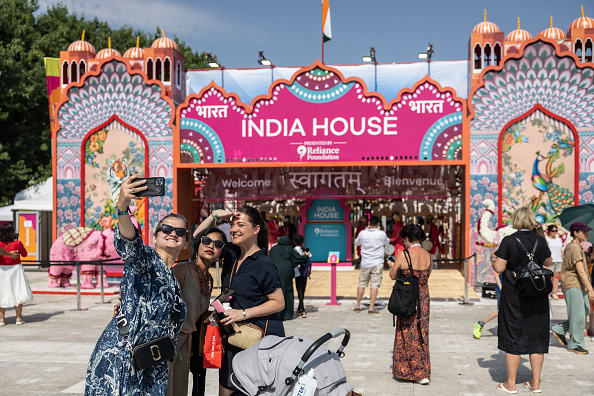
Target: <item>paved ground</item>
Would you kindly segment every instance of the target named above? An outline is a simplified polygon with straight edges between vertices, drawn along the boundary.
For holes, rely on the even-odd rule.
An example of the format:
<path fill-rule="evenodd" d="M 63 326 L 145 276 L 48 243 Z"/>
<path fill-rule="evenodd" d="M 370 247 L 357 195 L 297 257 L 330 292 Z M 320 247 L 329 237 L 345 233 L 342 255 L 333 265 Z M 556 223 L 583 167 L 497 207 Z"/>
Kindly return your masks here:
<path fill-rule="evenodd" d="M 451 300 L 433 301 L 431 305 L 430 333 L 432 370 L 431 384 L 427 386 L 395 381 L 391 375 L 392 352 L 394 333 L 391 316 L 383 306 L 379 315 L 352 312 L 354 301 L 349 298 L 339 299 L 341 306 L 327 306 L 328 298 L 307 300 L 308 317 L 285 322 L 287 333 L 315 338 L 334 328 L 346 327 L 352 335 L 343 363 L 349 382 L 354 385 L 356 390 L 366 396 L 401 395 L 495 395 L 503 393 L 494 390 L 497 383 L 505 379 L 504 355 L 497 350 L 496 324 L 487 324 L 481 340 L 472 339 L 472 325 L 474 321 L 483 318 L 495 308 L 495 300 L 479 300 L 473 305 L 461 305 Z M 84 382 L 88 360 L 96 341 L 112 314 L 112 304 L 98 304 L 100 296 L 83 296 L 80 302 L 85 311 L 72 311 L 76 306 L 76 296 L 36 294 L 34 303 L 24 308 L 25 325 L 16 327 L 13 309 L 7 310 L 7 326 L 0 327 L 0 395 L 81 395 L 84 391 Z M 594 395 L 594 342 L 587 341 L 593 355 L 580 356 L 568 352 L 551 337 L 550 353 L 546 356 L 542 379 L 543 394 Z M 553 302 L 553 324 L 566 318 L 564 301 Z M 216 395 L 217 371 L 212 369 L 207 376 L 207 395 Z M 527 357 L 523 357 L 518 378 L 519 385 L 530 377 Z M 28 273 L 31 283 L 41 288 L 45 281 L 45 273 Z M 338 341 L 333 340 L 328 344 L 333 348 L 337 347 Z M 520 389 L 518 393 L 529 394 L 527 390 Z M 107 296 L 106 301 L 114 300 L 115 296 Z M 429 280 L 436 283 L 437 277 Z"/>

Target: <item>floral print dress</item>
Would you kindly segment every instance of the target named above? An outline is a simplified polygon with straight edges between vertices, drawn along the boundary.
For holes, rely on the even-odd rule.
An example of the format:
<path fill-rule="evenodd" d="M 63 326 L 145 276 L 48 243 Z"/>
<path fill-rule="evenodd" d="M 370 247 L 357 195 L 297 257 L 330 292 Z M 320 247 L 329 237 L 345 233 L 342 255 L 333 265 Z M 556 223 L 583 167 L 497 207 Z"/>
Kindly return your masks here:
<path fill-rule="evenodd" d="M 117 226 L 114 235 L 115 249 L 125 264 L 121 288 L 122 308 L 129 323 L 129 343 L 134 346 L 171 334 L 172 328 L 170 317 L 175 300 L 175 278 L 164 262 L 154 249 L 144 244 L 138 232 L 134 240 L 129 240 L 121 236 Z M 116 318 L 113 318 L 100 337 L 92 354 L 87 371 L 85 395 L 109 396 L 122 395 L 166 395 L 168 363 L 166 361 L 141 370 L 136 369 L 126 342 L 119 334 Z M 174 332 L 174 344 L 177 345 L 177 338 L 186 314 L 186 306 L 182 301 L 181 315 Z"/>
<path fill-rule="evenodd" d="M 420 327 L 420 332 L 417 323 L 417 315 L 405 319 L 397 318 L 393 357 L 393 375 L 398 378 L 406 380 L 416 381 L 431 377 L 431 367 L 429 349 L 429 331 L 430 299 L 428 286 L 427 282 L 432 270 L 413 270 L 413 274 L 418 277 L 421 308 Z M 404 270 L 403 275 L 408 276 L 408 270 Z"/>

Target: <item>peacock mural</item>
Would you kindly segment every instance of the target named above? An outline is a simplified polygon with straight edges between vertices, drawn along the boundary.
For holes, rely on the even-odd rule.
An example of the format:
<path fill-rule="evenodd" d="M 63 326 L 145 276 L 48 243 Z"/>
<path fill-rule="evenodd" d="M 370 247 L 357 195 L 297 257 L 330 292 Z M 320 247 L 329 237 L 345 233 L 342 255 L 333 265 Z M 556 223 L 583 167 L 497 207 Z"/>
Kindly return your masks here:
<path fill-rule="evenodd" d="M 502 136 L 502 192 L 503 218 L 504 222 L 510 219 L 514 209 L 526 204 L 536 212 L 538 222 L 547 223 L 554 221 L 563 209 L 575 203 L 574 187 L 575 181 L 575 143 L 571 131 L 565 126 L 538 110 L 525 119 L 511 125 Z"/>

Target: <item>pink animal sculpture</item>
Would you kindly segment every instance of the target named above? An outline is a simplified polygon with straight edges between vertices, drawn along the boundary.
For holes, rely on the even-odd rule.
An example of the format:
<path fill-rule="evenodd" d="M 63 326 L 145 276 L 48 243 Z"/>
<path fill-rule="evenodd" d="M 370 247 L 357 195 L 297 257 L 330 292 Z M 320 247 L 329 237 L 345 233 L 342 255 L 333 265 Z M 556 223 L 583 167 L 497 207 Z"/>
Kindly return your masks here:
<path fill-rule="evenodd" d="M 50 250 L 50 260 L 67 262 L 80 261 L 93 261 L 113 259 L 119 258 L 115 250 L 113 241 L 114 231 L 110 228 L 113 222 L 113 217 L 110 222 L 105 216 L 101 221 L 101 225 L 110 227 L 100 231 L 86 227 L 72 227 L 66 228 L 62 236 L 55 241 Z M 61 287 L 69 287 L 72 274 L 76 269 L 76 265 L 51 265 L 48 271 L 48 287 L 52 288 Z M 91 264 L 82 264 L 80 270 L 81 289 L 91 289 L 97 287 L 93 282 L 93 277 L 99 284 L 99 265 Z M 105 287 L 109 287 L 104 270 L 103 283 Z M 137 228 L 139 223 L 132 217 L 133 222 Z"/>

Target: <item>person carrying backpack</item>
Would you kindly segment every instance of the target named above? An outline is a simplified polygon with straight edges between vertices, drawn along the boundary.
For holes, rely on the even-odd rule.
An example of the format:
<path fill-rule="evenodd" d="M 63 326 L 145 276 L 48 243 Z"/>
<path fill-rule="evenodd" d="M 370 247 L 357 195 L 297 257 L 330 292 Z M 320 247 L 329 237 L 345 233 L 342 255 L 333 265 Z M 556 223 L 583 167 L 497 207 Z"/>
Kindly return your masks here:
<path fill-rule="evenodd" d="M 399 317 L 397 319 L 394 346 L 392 372 L 395 377 L 425 385 L 430 384 L 431 368 L 429 349 L 429 334 L 430 296 L 427 282 L 432 269 L 432 257 L 426 250 L 421 247 L 421 243 L 425 236 L 421 228 L 414 224 L 408 224 L 401 229 L 400 234 L 403 240 L 406 250 L 398 253 L 389 274 L 392 280 L 396 280 L 398 269 L 402 268 L 404 277 L 409 275 L 408 264 L 405 252 L 410 254 L 410 260 L 414 275 L 418 278 L 420 305 L 420 311 L 406 319 Z M 420 315 L 420 327 L 417 321 L 417 315 Z"/>
<path fill-rule="evenodd" d="M 528 206 L 517 209 L 512 219 L 512 227 L 518 231 L 502 240 L 498 250 L 493 254 L 497 257 L 493 262 L 493 268 L 496 273 L 503 273 L 502 286 L 498 320 L 498 348 L 506 353 L 507 380 L 497 385 L 497 389 L 506 393 L 517 393 L 516 386 L 516 378 L 522 354 L 528 354 L 532 371 L 532 378 L 523 384 L 525 388 L 540 393 L 540 379 L 545 353 L 548 353 L 549 343 L 549 323 L 550 317 L 548 292 L 539 297 L 527 297 L 520 293 L 517 284 L 516 274 L 520 274 L 530 263 L 539 266 L 541 271 L 552 263 L 551 254 L 545 239 L 533 232 L 537 224 L 534 213 Z"/>

